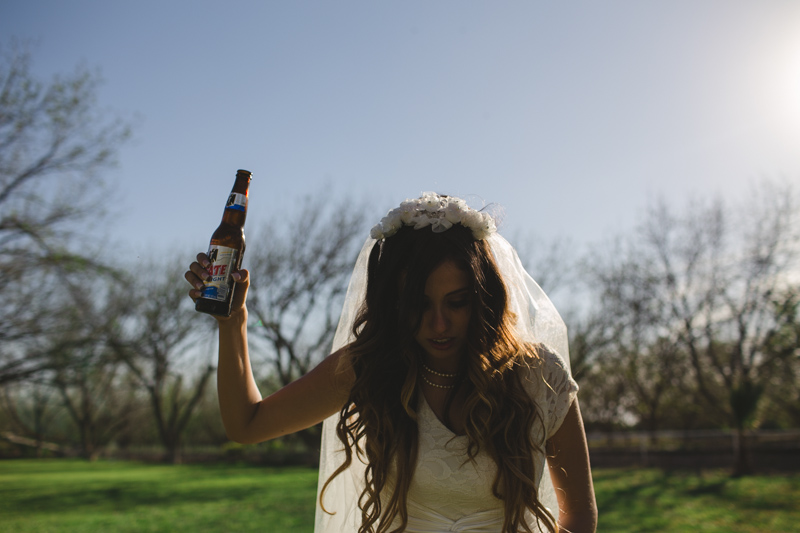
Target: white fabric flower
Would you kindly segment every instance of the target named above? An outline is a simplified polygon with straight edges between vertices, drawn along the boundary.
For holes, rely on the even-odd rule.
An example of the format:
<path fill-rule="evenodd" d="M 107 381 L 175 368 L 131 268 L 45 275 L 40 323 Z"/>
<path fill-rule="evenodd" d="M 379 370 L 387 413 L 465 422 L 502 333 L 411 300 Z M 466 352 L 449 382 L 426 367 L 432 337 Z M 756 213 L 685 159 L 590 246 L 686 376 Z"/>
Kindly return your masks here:
<path fill-rule="evenodd" d="M 418 206 L 417 201 L 411 200 L 407 200 L 401 204 L 397 210 L 399 210 L 400 218 L 404 224 L 410 224 L 412 220 L 416 214 L 418 210 Z"/>
<path fill-rule="evenodd" d="M 461 222 L 465 213 L 470 208 L 462 201 L 451 201 L 446 206 L 444 210 L 444 215 L 447 220 L 453 224 Z"/>
<path fill-rule="evenodd" d="M 496 231 L 494 219 L 489 214 L 479 212 L 469 207 L 464 200 L 456 197 L 445 197 L 432 192 L 424 192 L 419 199 L 408 199 L 401 203 L 399 207 L 390 210 L 380 223 L 373 227 L 370 233 L 371 238 L 378 240 L 385 239 L 393 235 L 404 225 L 411 226 L 418 230 L 430 226 L 433 232 L 438 233 L 448 230 L 455 224 L 459 224 L 472 230 L 473 237 L 479 240 L 484 239 Z"/>
<path fill-rule="evenodd" d="M 432 231 L 435 233 L 440 233 L 445 231 L 453 226 L 453 224 L 445 218 L 435 220 L 432 224 Z"/>
<path fill-rule="evenodd" d="M 383 234 L 382 229 L 380 224 L 377 224 L 372 228 L 370 232 L 370 236 L 372 239 L 379 240 L 384 239 L 386 236 Z"/>
<path fill-rule="evenodd" d="M 482 226 L 483 222 L 483 218 L 481 213 L 474 210 L 470 210 L 463 213 L 461 221 L 462 224 L 472 229 Z"/>
<path fill-rule="evenodd" d="M 414 226 L 414 229 L 421 229 L 428 226 L 432 223 L 432 219 L 430 217 L 420 214 L 413 218 L 411 222 Z"/>
<path fill-rule="evenodd" d="M 382 231 L 384 234 L 391 235 L 397 232 L 402 225 L 402 223 L 399 218 L 395 219 L 387 219 L 385 218 L 382 222 Z"/>
<path fill-rule="evenodd" d="M 441 207 L 440 196 L 432 194 L 427 196 L 423 196 L 423 206 L 425 210 L 432 213 L 438 211 Z"/>

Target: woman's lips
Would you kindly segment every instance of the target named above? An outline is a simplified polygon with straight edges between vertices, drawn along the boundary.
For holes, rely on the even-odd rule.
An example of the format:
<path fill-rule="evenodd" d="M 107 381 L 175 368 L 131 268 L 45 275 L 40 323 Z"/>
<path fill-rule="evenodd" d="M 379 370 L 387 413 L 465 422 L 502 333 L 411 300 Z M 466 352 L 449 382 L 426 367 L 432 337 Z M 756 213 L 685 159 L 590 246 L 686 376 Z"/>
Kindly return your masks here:
<path fill-rule="evenodd" d="M 429 339 L 429 345 L 433 347 L 434 349 L 439 350 L 447 350 L 451 348 L 455 341 L 455 338 L 448 338 L 444 339 Z"/>

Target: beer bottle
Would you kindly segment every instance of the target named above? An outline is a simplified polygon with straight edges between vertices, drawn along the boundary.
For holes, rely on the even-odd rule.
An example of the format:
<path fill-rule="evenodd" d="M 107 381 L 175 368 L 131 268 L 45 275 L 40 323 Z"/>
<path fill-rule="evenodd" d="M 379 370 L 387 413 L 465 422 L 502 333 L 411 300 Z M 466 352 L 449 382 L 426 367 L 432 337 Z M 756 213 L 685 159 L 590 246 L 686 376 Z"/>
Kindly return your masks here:
<path fill-rule="evenodd" d="M 226 317 L 231 315 L 231 306 L 235 283 L 231 275 L 234 269 L 240 269 L 245 248 L 244 226 L 247 210 L 249 184 L 251 179 L 251 172 L 238 169 L 235 182 L 225 207 L 221 223 L 212 235 L 208 251 L 208 256 L 211 264 L 207 269 L 211 275 L 211 279 L 204 282 L 205 286 L 201 297 L 196 300 L 195 309 L 200 312 Z"/>

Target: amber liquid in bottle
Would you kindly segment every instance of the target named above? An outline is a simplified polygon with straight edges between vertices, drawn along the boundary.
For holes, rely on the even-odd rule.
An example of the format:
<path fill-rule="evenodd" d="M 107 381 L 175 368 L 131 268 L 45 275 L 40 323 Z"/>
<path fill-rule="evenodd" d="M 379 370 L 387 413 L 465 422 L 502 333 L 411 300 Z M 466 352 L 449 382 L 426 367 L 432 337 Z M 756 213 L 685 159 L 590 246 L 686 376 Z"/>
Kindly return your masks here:
<path fill-rule="evenodd" d="M 241 268 L 245 247 L 244 227 L 247 211 L 248 196 L 251 173 L 245 170 L 238 170 L 235 182 L 225 207 L 221 223 L 213 233 L 208 250 L 208 256 L 211 264 L 207 269 L 211 275 L 211 279 L 205 282 L 202 296 L 196 300 L 195 309 L 197 311 L 219 316 L 230 317 L 232 299 L 235 288 L 235 282 L 231 276 L 232 272 Z"/>

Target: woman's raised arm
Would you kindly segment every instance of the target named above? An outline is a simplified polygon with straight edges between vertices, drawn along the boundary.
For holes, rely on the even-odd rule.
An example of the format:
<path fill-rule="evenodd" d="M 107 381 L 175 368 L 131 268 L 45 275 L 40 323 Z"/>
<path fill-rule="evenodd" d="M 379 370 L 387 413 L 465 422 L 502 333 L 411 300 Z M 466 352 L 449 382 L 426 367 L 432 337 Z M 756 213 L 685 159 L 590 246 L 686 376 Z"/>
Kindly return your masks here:
<path fill-rule="evenodd" d="M 240 443 L 252 443 L 264 441 L 310 427 L 339 411 L 347 400 L 354 377 L 343 356 L 347 350 L 342 349 L 328 357 L 310 372 L 266 398 L 262 398 L 254 379 L 248 354 L 246 297 L 249 286 L 249 273 L 244 269 L 232 274 L 237 283 L 230 317 L 215 317 L 219 325 L 219 358 L 217 372 L 218 396 L 223 423 L 229 438 Z M 197 261 L 193 263 L 185 275 L 186 280 L 195 288 L 188 293 L 194 300 L 201 294 L 202 282 L 209 275 L 205 268 L 209 263 L 205 254 L 198 254 Z"/>

